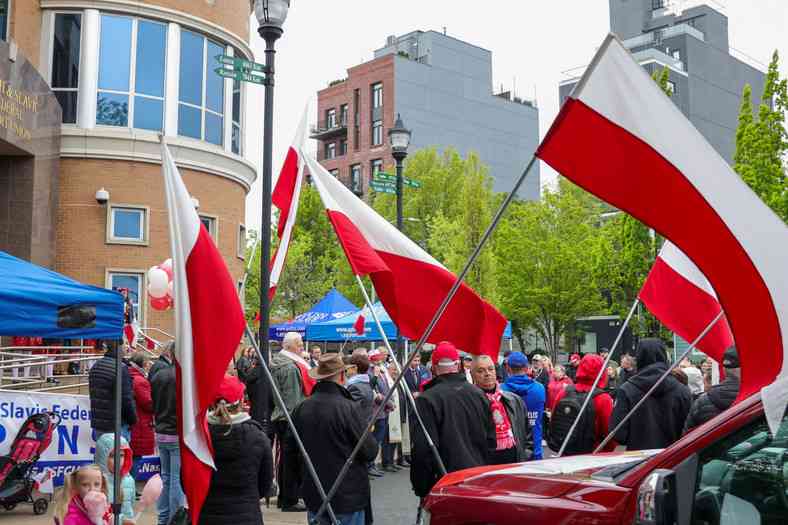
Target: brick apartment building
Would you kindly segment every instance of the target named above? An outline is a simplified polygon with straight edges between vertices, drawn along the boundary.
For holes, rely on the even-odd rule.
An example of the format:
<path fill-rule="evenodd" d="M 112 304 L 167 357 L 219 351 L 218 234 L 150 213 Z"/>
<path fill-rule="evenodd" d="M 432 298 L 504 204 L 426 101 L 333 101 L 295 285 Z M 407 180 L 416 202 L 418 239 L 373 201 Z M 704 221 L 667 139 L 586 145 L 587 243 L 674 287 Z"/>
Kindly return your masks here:
<path fill-rule="evenodd" d="M 214 74 L 214 55 L 225 54 L 252 58 L 249 42 L 250 0 L 195 1 L 191 0 L 0 0 L 0 79 L 37 104 L 12 113 L 19 125 L 12 128 L 0 127 L 0 250 L 55 270 L 80 281 L 100 286 L 130 288 L 142 325 L 173 332 L 172 312 L 156 312 L 147 304 L 146 270 L 170 257 L 167 214 L 160 163 L 159 132 L 165 136 L 204 223 L 214 238 L 234 278 L 240 279 L 243 272 L 245 198 L 255 178 L 255 166 L 244 157 L 244 122 L 245 86 Z M 104 189 L 109 198 L 97 200 L 97 191 Z"/>
<path fill-rule="evenodd" d="M 435 31 L 415 31 L 399 37 L 389 37 L 385 46 L 375 51 L 373 59 L 347 69 L 347 78 L 331 82 L 328 87 L 318 92 L 318 120 L 310 136 L 318 141 L 318 158 L 325 167 L 359 195 L 368 194 L 370 177 L 378 170 L 393 171 L 394 161 L 390 151 L 388 133 L 399 114 L 412 133 L 410 153 L 425 147 L 453 147 L 464 155 L 473 150 L 490 169 L 496 191 L 509 191 L 538 144 L 538 111 L 534 103 L 513 96 L 508 92 L 493 95 L 491 52 Z M 539 175 L 537 170 L 527 180 L 520 192 L 522 198 L 539 199 Z"/>

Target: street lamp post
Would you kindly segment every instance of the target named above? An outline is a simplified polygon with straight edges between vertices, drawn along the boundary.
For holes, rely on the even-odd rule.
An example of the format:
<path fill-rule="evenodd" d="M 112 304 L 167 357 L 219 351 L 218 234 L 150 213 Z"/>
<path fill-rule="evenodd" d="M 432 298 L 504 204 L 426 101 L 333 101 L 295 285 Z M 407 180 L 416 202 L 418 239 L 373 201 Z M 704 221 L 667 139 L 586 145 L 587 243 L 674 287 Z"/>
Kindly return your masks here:
<path fill-rule="evenodd" d="M 269 295 L 270 279 L 269 264 L 271 253 L 271 203 L 272 181 L 272 138 L 273 116 L 274 72 L 275 43 L 283 34 L 282 27 L 287 15 L 291 0 L 254 0 L 254 12 L 259 24 L 258 32 L 266 44 L 265 52 L 264 115 L 262 180 L 262 206 L 260 236 L 261 247 L 260 270 L 260 312 L 259 343 L 262 356 L 268 363 L 269 357 L 269 338 L 270 306 Z"/>
<path fill-rule="evenodd" d="M 411 131 L 405 128 L 400 115 L 398 114 L 394 127 L 388 131 L 392 155 L 396 162 L 396 225 L 398 230 L 403 231 L 403 162 L 407 155 L 407 151 L 410 141 L 411 135 Z M 397 356 L 394 357 L 399 359 L 403 352 L 402 347 L 402 338 L 399 329 L 397 329 L 396 348 Z"/>

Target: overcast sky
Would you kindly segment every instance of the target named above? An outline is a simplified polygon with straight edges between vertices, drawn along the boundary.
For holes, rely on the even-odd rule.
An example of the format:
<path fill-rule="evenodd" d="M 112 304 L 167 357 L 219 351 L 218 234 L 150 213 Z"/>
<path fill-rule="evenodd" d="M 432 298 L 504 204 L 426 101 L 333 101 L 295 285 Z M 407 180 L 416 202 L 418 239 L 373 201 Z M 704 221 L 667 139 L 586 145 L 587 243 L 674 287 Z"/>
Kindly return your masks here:
<path fill-rule="evenodd" d="M 544 136 L 558 111 L 558 82 L 566 78 L 561 72 L 587 64 L 609 29 L 608 0 L 505 0 L 478 2 L 450 0 L 293 0 L 283 38 L 277 43 L 273 167 L 276 178 L 306 102 L 311 105 L 310 125 L 316 121 L 316 93 L 332 80 L 346 77 L 347 68 L 371 59 L 373 50 L 383 46 L 388 35 L 401 35 L 414 30 L 445 30 L 449 35 L 492 51 L 494 87 L 514 88 L 519 96 L 536 100 L 539 108 L 540 136 Z M 731 46 L 766 66 L 775 48 L 780 51 L 782 76 L 788 75 L 788 0 L 728 0 L 708 4 L 721 6 L 728 17 Z M 263 86 L 250 85 L 247 112 L 247 146 L 250 160 L 260 163 L 263 113 Z M 248 228 L 258 229 L 260 224 L 261 186 L 258 179 L 247 198 L 246 223 Z M 256 34 L 257 23 L 252 16 L 252 47 L 259 62 L 263 62 L 264 43 Z M 549 183 L 555 179 L 555 173 L 542 164 L 542 183 Z"/>

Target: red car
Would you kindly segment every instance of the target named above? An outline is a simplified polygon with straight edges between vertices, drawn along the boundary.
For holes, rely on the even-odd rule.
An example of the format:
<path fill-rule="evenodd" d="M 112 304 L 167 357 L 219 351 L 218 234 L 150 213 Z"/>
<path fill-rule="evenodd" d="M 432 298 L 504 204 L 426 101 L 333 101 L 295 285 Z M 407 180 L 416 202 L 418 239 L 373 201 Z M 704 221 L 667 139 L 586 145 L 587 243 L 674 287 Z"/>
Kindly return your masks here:
<path fill-rule="evenodd" d="M 760 395 L 755 394 L 689 433 L 670 447 L 662 450 L 609 453 L 558 458 L 504 466 L 481 467 L 448 474 L 435 485 L 424 505 L 426 523 L 433 525 L 540 524 L 656 524 L 701 525 L 788 524 L 788 416 L 784 417 L 775 436 L 769 432 Z"/>

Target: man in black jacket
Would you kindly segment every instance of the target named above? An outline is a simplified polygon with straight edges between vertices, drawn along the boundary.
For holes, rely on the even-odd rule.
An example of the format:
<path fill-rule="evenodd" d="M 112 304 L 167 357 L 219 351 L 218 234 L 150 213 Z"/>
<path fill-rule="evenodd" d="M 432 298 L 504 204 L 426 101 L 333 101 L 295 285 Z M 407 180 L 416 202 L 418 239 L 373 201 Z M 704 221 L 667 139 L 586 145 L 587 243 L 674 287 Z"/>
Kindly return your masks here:
<path fill-rule="evenodd" d="M 688 387 L 682 384 L 672 375 L 668 375 L 665 379 L 613 437 L 619 444 L 626 445 L 628 450 L 639 450 L 665 448 L 680 438 L 692 401 L 692 397 Z M 636 353 L 637 374 L 623 384 L 617 394 L 609 425 L 611 429 L 615 428 L 656 382 L 668 368 L 666 348 L 660 339 L 646 338 L 639 341 Z"/>
<path fill-rule="evenodd" d="M 94 430 L 97 438 L 106 433 L 113 433 L 115 428 L 115 413 L 116 358 L 118 350 L 114 345 L 107 347 L 104 356 L 98 360 L 90 370 L 88 376 L 91 411 L 91 426 Z M 130 441 L 130 429 L 137 421 L 136 410 L 133 393 L 132 380 L 126 364 L 121 362 L 122 387 L 121 404 L 121 435 Z"/>
<path fill-rule="evenodd" d="M 684 426 L 685 433 L 713 418 L 731 406 L 737 397 L 739 392 L 741 371 L 737 348 L 733 345 L 725 351 L 722 363 L 725 370 L 725 380 L 719 384 L 713 386 L 705 393 L 700 395 L 693 404 Z"/>
<path fill-rule="evenodd" d="M 368 422 L 362 418 L 357 405 L 344 387 L 345 379 L 345 366 L 340 355 L 336 353 L 321 354 L 317 368 L 310 369 L 309 375 L 318 381 L 311 394 L 293 410 L 292 417 L 305 448 L 312 460 L 320 482 L 327 492 L 336 479 L 345 462 L 361 437 Z M 371 522 L 370 484 L 367 473 L 367 464 L 376 458 L 379 446 L 373 436 L 369 434 L 331 502 L 332 508 L 341 523 L 358 523 Z M 304 473 L 301 492 L 308 510 L 308 519 L 310 523 L 323 502 L 312 478 Z M 292 434 L 287 434 L 291 447 L 297 447 Z M 320 523 L 330 523 L 326 512 L 321 516 Z"/>
<path fill-rule="evenodd" d="M 448 472 L 489 464 L 491 450 L 496 450 L 496 433 L 492 418 L 489 401 L 479 389 L 467 382 L 464 372 L 459 371 L 460 356 L 454 345 L 448 342 L 438 344 L 432 355 L 432 365 L 435 376 L 424 388 L 424 392 L 416 398 L 417 408 Z M 421 498 L 425 498 L 442 475 L 421 427 L 416 424 L 412 448 L 411 481 L 415 494 Z"/>

